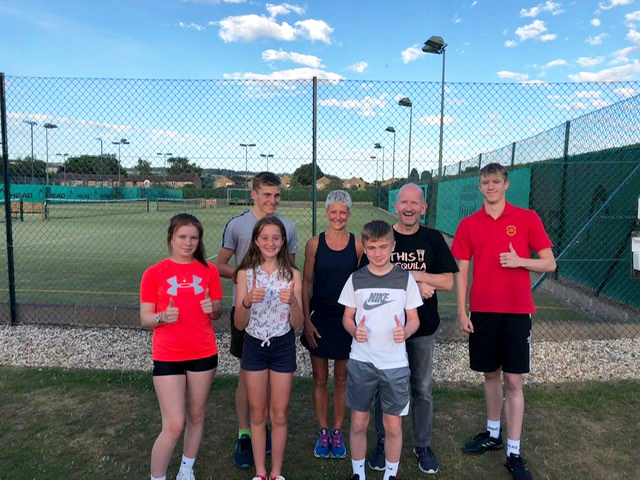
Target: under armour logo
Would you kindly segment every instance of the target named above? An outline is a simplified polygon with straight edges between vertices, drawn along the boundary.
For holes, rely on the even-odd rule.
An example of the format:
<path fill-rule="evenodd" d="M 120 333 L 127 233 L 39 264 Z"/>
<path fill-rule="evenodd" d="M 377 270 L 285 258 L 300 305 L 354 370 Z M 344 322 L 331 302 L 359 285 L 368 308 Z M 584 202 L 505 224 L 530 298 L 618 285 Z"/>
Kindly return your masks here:
<path fill-rule="evenodd" d="M 169 283 L 170 287 L 167 291 L 168 295 L 176 296 L 179 288 L 187 288 L 192 287 L 194 290 L 194 294 L 196 295 L 203 292 L 204 288 L 200 286 L 202 279 L 194 275 L 192 277 L 192 283 L 178 283 L 177 276 L 174 276 L 167 279 L 167 283 Z"/>

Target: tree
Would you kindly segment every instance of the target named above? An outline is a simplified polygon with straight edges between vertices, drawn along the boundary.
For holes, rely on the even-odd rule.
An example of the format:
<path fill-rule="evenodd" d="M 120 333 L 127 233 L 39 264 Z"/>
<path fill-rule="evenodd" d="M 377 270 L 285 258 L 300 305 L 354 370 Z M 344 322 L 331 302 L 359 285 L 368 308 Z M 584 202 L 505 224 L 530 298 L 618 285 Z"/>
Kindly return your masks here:
<path fill-rule="evenodd" d="M 120 164 L 115 154 L 106 154 L 102 155 L 83 155 L 76 157 L 68 157 L 60 170 L 68 173 L 89 174 L 107 174 L 116 175 L 118 174 L 126 176 L 126 171 Z"/>
<path fill-rule="evenodd" d="M 343 183 L 341 179 L 337 178 L 332 178 L 327 187 L 330 190 L 339 190 L 343 189 Z"/>
<path fill-rule="evenodd" d="M 312 185 L 313 181 L 313 163 L 304 164 L 297 168 L 294 172 L 292 177 L 292 181 L 297 185 L 307 186 Z M 320 179 L 324 175 L 320 168 L 316 164 L 316 179 Z"/>
<path fill-rule="evenodd" d="M 31 177 L 33 172 L 33 178 L 41 178 L 46 176 L 46 162 L 37 159 L 33 160 L 29 155 L 25 157 L 14 160 L 10 160 L 8 173 L 10 177 Z M 3 171 L 2 163 L 0 163 L 0 172 Z"/>
<path fill-rule="evenodd" d="M 142 160 L 140 157 L 136 166 L 136 170 L 139 176 L 140 175 L 151 175 L 151 165 L 149 161 Z"/>
<path fill-rule="evenodd" d="M 203 169 L 197 165 L 189 162 L 188 158 L 184 157 L 173 157 L 166 159 L 170 165 L 167 171 L 167 175 L 176 175 L 194 173 L 198 174 L 200 176 L 202 173 Z"/>
<path fill-rule="evenodd" d="M 431 182 L 432 176 L 431 172 L 429 171 L 423 171 L 420 176 L 420 183 L 422 184 L 426 184 Z"/>
<path fill-rule="evenodd" d="M 419 175 L 417 169 L 413 168 L 412 168 L 409 175 L 408 180 L 411 183 L 418 183 L 419 181 Z"/>

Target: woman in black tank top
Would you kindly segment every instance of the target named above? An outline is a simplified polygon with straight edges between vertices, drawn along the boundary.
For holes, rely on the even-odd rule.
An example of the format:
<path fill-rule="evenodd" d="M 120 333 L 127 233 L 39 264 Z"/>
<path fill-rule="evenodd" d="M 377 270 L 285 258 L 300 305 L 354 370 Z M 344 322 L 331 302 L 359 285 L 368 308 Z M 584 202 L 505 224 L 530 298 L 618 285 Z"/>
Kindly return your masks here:
<path fill-rule="evenodd" d="M 300 342 L 310 351 L 313 373 L 313 383 L 312 396 L 320 431 L 313 455 L 319 458 L 345 458 L 346 450 L 342 440 L 342 429 L 345 413 L 346 362 L 349 356 L 352 338 L 344 329 L 342 322 L 344 307 L 338 303 L 340 293 L 349 276 L 357 269 L 363 253 L 363 248 L 360 240 L 346 230 L 346 226 L 352 204 L 349 193 L 339 190 L 328 193 L 326 203 L 326 215 L 329 221 L 329 229 L 310 239 L 306 244 L 303 286 L 303 307 L 305 318 L 305 328 Z M 334 376 L 335 386 L 333 399 L 334 411 L 333 429 L 329 430 L 328 419 L 329 396 L 327 387 L 329 358 L 334 360 Z"/>

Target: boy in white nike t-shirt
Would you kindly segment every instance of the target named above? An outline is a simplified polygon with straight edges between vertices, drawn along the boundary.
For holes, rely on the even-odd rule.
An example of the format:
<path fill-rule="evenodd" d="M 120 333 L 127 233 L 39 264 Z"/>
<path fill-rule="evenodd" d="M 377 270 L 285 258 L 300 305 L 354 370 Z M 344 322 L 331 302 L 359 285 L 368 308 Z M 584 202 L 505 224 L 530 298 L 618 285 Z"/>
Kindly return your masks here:
<path fill-rule="evenodd" d="M 338 301 L 345 306 L 342 325 L 353 338 L 347 369 L 346 404 L 352 409 L 350 439 L 353 473 L 352 480 L 365 480 L 366 433 L 370 416 L 369 411 L 375 392 L 379 391 L 382 402 L 386 464 L 384 480 L 396 479 L 402 446 L 402 429 L 401 416 L 408 415 L 410 399 L 410 374 L 404 341 L 418 329 L 419 323 L 417 308 L 423 303 L 416 282 L 410 273 L 391 263 L 390 259 L 395 245 L 392 226 L 383 221 L 377 220 L 365 224 L 361 233 L 364 249 L 369 261 L 368 265 L 353 273 L 346 282 Z"/>

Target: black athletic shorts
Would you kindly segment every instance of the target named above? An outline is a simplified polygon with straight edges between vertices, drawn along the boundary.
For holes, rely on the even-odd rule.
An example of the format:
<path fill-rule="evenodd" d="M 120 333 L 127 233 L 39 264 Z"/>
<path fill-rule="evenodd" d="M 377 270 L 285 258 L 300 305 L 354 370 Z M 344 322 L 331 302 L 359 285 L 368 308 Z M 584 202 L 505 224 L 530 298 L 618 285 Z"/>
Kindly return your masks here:
<path fill-rule="evenodd" d="M 217 354 L 210 357 L 192 360 L 182 361 L 158 361 L 154 360 L 153 376 L 178 375 L 184 375 L 188 371 L 195 372 L 199 372 L 211 370 L 217 368 L 218 364 L 218 356 Z"/>
<path fill-rule="evenodd" d="M 520 374 L 530 372 L 531 318 L 529 314 L 515 314 L 476 312 L 471 312 L 470 318 L 474 329 L 474 333 L 469 334 L 469 345 L 470 367 L 473 371 L 486 372 L 492 372 L 502 368 L 502 372 Z"/>
<path fill-rule="evenodd" d="M 230 352 L 233 356 L 237 358 L 242 359 L 243 353 L 243 348 L 245 332 L 244 330 L 240 330 L 235 327 L 234 322 L 235 306 L 231 308 L 230 317 L 230 327 L 231 335 L 230 348 Z"/>

